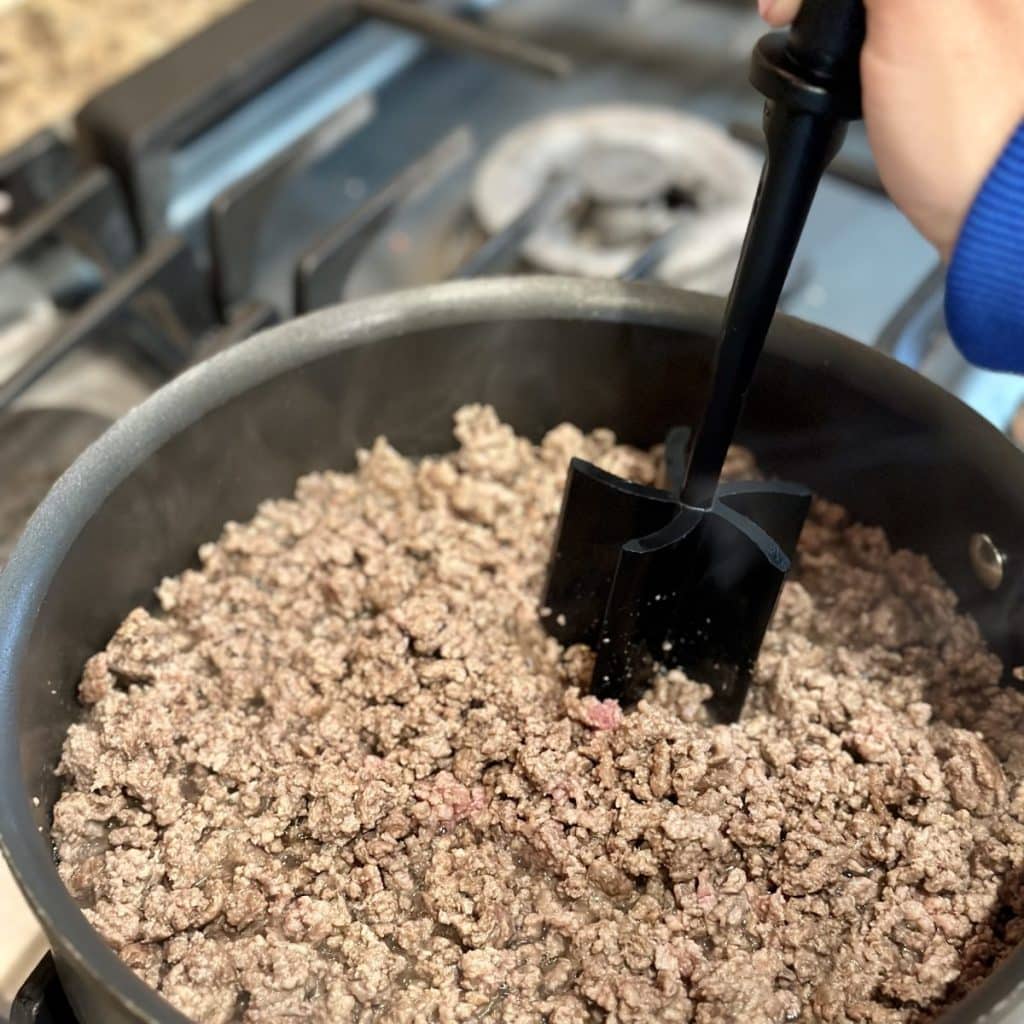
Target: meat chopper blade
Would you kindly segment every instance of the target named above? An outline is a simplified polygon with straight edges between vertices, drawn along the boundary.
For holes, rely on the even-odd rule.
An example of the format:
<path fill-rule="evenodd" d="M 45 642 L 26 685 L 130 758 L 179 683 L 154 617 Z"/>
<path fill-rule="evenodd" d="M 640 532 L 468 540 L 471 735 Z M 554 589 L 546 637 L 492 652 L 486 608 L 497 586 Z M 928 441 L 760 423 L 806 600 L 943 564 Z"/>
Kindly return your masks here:
<path fill-rule="evenodd" d="M 633 484 L 576 458 L 570 465 L 546 588 L 546 628 L 563 643 L 588 643 L 597 651 L 591 693 L 626 701 L 637 698 L 657 663 L 680 668 L 713 687 L 712 708 L 725 720 L 734 720 L 742 709 L 761 644 L 791 562 L 810 503 L 810 493 L 799 485 L 780 483 L 720 484 L 720 475 L 781 292 L 821 176 L 843 141 L 848 121 L 859 116 L 859 55 L 865 32 L 864 0 L 806 0 L 788 35 L 770 34 L 757 43 L 750 80 L 767 98 L 764 121 L 768 153 L 716 348 L 710 395 L 696 432 L 675 429 L 666 440 L 666 464 L 671 491 Z"/>
<path fill-rule="evenodd" d="M 723 720 L 734 720 L 741 710 L 754 666 L 810 504 L 810 491 L 796 484 L 751 482 L 722 484 L 710 509 L 694 508 L 658 489 L 629 483 L 581 459 L 572 460 L 545 595 L 547 629 L 563 643 L 588 643 L 597 653 L 591 688 L 593 695 L 631 701 L 644 689 L 656 663 L 682 668 L 713 687 L 712 709 Z"/>

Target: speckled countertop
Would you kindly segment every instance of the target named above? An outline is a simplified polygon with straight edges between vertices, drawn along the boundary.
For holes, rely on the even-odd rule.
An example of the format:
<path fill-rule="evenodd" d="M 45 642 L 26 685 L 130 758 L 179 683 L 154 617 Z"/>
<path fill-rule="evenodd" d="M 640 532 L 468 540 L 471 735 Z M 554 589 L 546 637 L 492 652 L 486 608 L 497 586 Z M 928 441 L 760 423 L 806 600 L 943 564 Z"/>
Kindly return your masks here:
<path fill-rule="evenodd" d="M 0 152 L 5 151 L 39 128 L 72 115 L 87 98 L 106 85 L 168 49 L 225 11 L 240 5 L 241 0 L 172 0 L 160 3 L 149 0 L 0 0 Z"/>

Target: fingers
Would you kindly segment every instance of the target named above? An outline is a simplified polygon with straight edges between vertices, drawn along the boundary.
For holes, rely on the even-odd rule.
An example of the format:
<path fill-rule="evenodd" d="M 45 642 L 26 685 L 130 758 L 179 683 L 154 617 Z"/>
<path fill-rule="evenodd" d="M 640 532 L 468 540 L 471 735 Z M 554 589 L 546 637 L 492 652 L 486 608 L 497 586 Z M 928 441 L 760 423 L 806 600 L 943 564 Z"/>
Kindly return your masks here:
<path fill-rule="evenodd" d="M 776 27 L 780 27 L 788 24 L 792 21 L 800 7 L 801 0 L 758 0 L 759 14 L 770 24 Z"/>

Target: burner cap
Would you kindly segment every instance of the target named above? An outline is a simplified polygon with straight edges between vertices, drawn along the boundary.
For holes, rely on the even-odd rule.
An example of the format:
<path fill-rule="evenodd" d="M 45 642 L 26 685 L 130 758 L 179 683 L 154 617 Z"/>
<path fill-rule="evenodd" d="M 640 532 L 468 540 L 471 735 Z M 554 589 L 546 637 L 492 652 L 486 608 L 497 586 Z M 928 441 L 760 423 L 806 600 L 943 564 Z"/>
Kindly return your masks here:
<path fill-rule="evenodd" d="M 656 201 L 668 194 L 673 187 L 672 169 L 664 161 L 661 154 L 634 143 L 620 143 L 601 141 L 586 150 L 579 172 L 581 182 L 588 197 L 597 202 L 611 204 L 639 204 Z"/>
<path fill-rule="evenodd" d="M 668 283 L 714 291 L 727 291 L 739 253 L 760 171 L 757 159 L 714 124 L 669 109 L 616 104 L 562 112 L 524 124 L 507 135 L 484 157 L 475 179 L 472 203 L 481 225 L 490 233 L 500 232 L 556 180 L 570 179 L 579 185 L 579 199 L 553 221 L 538 228 L 524 245 L 523 256 L 537 268 L 552 272 L 612 278 L 621 274 L 658 239 L 673 233 L 655 276 Z"/>

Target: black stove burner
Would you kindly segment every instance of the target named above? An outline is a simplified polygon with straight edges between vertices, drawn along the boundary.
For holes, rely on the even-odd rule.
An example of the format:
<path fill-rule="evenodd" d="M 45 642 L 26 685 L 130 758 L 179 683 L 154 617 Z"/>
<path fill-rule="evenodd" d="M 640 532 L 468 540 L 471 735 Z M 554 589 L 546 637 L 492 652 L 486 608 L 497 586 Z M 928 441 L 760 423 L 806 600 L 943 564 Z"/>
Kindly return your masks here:
<path fill-rule="evenodd" d="M 0 566 L 2 566 L 30 515 L 55 481 L 79 454 L 107 428 L 109 421 L 98 415 L 77 409 L 21 409 L 0 416 L 0 478 L 5 482 L 0 491 Z"/>
<path fill-rule="evenodd" d="M 10 1012 L 10 1024 L 77 1024 L 77 1020 L 67 1001 L 59 981 L 51 955 L 47 953 L 30 975 L 16 995 Z"/>

